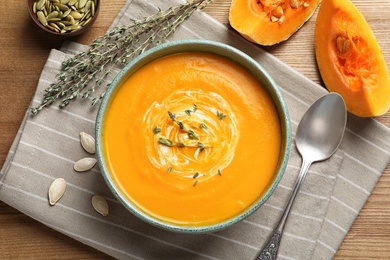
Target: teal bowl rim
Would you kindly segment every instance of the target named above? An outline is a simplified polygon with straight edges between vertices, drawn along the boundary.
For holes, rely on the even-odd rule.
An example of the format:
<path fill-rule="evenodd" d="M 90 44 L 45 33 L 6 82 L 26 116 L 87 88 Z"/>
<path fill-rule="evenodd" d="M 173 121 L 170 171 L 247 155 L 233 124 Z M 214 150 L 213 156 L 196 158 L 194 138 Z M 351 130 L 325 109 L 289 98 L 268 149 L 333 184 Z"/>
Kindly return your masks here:
<path fill-rule="evenodd" d="M 101 173 L 104 179 L 111 191 L 120 202 L 133 214 L 139 218 L 150 224 L 163 229 L 175 232 L 196 234 L 205 233 L 209 233 L 221 230 L 241 221 L 256 211 L 262 205 L 267 201 L 279 183 L 285 172 L 289 158 L 292 140 L 292 134 L 289 114 L 287 106 L 276 83 L 260 64 L 243 52 L 231 46 L 217 42 L 205 40 L 183 40 L 165 43 L 157 46 L 139 55 L 129 63 L 120 71 L 112 82 L 103 99 L 97 115 L 95 131 L 96 139 L 96 156 Z M 282 136 L 281 153 L 275 177 L 272 183 L 258 200 L 257 200 L 243 212 L 227 220 L 216 224 L 204 226 L 188 226 L 176 225 L 162 221 L 152 217 L 136 207 L 116 188 L 115 183 L 110 175 L 102 153 L 102 125 L 106 110 L 114 93 L 127 78 L 144 65 L 154 60 L 167 55 L 177 53 L 189 51 L 213 53 L 224 57 L 234 61 L 247 69 L 261 84 L 263 88 L 265 88 L 272 99 L 278 112 L 283 135 Z"/>

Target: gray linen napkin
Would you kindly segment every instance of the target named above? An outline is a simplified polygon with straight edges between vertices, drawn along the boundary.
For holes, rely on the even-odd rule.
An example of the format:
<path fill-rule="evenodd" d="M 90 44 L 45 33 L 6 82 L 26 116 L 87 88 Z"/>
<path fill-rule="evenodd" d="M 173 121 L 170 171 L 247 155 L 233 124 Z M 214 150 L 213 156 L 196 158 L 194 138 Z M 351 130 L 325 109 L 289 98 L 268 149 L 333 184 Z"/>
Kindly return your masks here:
<path fill-rule="evenodd" d="M 301 160 L 294 146 L 286 172 L 280 184 L 267 202 L 251 216 L 230 228 L 216 233 L 200 235 L 187 235 L 168 232 L 148 225 L 127 212 L 117 201 L 107 187 L 97 167 L 86 173 L 75 173 L 72 168 L 75 161 L 89 155 L 81 148 L 78 136 L 80 132 L 94 133 L 96 110 L 83 102 L 90 101 L 78 101 L 61 111 L 54 105 L 33 118 L 27 113 L 0 173 L 0 200 L 54 229 L 119 259 L 250 259 L 254 257 L 276 225 L 285 205 L 299 171 Z M 279 253 L 279 259 L 331 259 L 340 245 L 353 222 L 366 201 L 390 158 L 390 130 L 375 120 L 358 118 L 349 114 L 347 130 L 340 148 L 333 157 L 324 162 L 313 164 L 296 201 L 286 227 Z M 315 84 L 260 48 L 248 42 L 203 12 L 197 11 L 169 40 L 188 39 L 208 39 L 226 43 L 244 51 L 258 61 L 274 78 L 280 87 L 289 109 L 294 133 L 303 114 L 312 103 L 327 92 L 322 87 Z M 61 62 L 86 47 L 75 43 L 66 43 L 60 51 L 52 50 L 42 72 L 32 106 L 38 105 L 46 87 L 53 83 Z M 163 9 L 182 1 L 157 1 L 128 0 L 112 25 L 127 24 L 131 18 L 136 18 L 155 13 L 158 7 Z M 50 182 L 59 177 L 64 178 L 68 184 L 66 192 L 62 199 L 53 207 L 48 205 L 47 193 Z M 106 218 L 93 211 L 90 201 L 95 193 L 106 197 L 110 206 L 110 213 Z"/>

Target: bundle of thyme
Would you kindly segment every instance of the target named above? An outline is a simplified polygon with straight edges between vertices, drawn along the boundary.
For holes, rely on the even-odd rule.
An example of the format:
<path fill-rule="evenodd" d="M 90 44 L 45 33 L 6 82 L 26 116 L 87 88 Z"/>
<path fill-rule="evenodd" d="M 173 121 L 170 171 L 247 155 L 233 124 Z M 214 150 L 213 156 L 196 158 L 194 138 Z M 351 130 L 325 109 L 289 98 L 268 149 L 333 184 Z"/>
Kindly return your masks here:
<path fill-rule="evenodd" d="M 38 114 L 42 109 L 53 104 L 56 100 L 61 100 L 59 107 L 64 108 L 72 101 L 80 97 L 87 99 L 95 91 L 97 87 L 101 86 L 103 81 L 111 72 L 115 65 L 123 66 L 133 58 L 142 53 L 149 48 L 156 46 L 163 42 L 168 36 L 174 33 L 176 28 L 192 15 L 195 10 L 202 9 L 214 0 L 189 0 L 184 4 L 179 5 L 170 8 L 164 11 L 160 10 L 154 15 L 138 20 L 134 20 L 128 25 L 113 28 L 104 35 L 99 37 L 90 45 L 88 49 L 63 62 L 61 69 L 56 76 L 56 81 L 45 89 L 45 93 L 42 101 L 40 105 L 29 110 L 34 115 Z M 92 99 L 92 105 L 96 105 L 104 96 L 109 83 L 98 96 Z"/>

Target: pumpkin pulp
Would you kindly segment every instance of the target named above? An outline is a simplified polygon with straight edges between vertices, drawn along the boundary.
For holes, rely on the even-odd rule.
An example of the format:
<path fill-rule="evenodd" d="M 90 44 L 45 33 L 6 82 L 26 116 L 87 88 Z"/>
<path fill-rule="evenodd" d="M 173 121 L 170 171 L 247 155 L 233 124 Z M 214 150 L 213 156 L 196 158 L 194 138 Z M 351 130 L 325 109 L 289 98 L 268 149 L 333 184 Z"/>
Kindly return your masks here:
<path fill-rule="evenodd" d="M 266 92 L 250 73 L 236 63 L 217 55 L 198 52 L 186 52 L 162 57 L 147 64 L 132 74 L 114 94 L 110 101 L 103 121 L 102 136 L 103 153 L 106 159 L 109 173 L 122 192 L 134 205 L 145 213 L 167 223 L 186 226 L 201 226 L 210 225 L 233 218 L 255 203 L 270 185 L 275 176 L 281 150 L 281 129 L 278 114 L 273 102 Z"/>

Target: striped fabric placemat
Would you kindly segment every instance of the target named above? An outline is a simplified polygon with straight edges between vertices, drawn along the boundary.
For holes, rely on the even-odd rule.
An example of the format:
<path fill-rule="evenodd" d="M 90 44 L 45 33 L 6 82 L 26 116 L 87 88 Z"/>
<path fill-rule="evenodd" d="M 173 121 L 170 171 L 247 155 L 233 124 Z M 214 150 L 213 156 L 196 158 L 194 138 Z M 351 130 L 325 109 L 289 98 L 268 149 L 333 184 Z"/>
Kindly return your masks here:
<path fill-rule="evenodd" d="M 145 223 L 126 211 L 110 192 L 97 167 L 86 173 L 75 173 L 72 166 L 78 159 L 88 156 L 79 143 L 79 132 L 94 133 L 96 110 L 83 103 L 88 101 L 78 101 L 61 111 L 54 105 L 33 118 L 27 113 L 0 174 L 0 200 L 54 229 L 119 259 L 250 259 L 255 256 L 275 226 L 284 208 L 300 168 L 301 159 L 293 145 L 287 170 L 280 184 L 265 205 L 248 218 L 228 229 L 210 234 L 199 235 L 177 234 L 161 230 Z M 375 120 L 355 117 L 349 114 L 347 130 L 339 150 L 327 161 L 313 164 L 296 201 L 286 227 L 279 253 L 279 259 L 331 259 L 366 201 L 390 158 L 390 130 Z M 227 43 L 247 53 L 259 62 L 274 78 L 280 88 L 289 108 L 294 134 L 298 123 L 309 106 L 327 91 L 315 84 L 260 48 L 248 42 L 203 12 L 198 11 L 168 40 L 191 39 L 204 39 Z M 62 62 L 85 47 L 74 43 L 66 43 L 61 50 L 52 50 L 43 70 L 31 106 L 39 105 L 45 88 L 53 82 Z M 153 1 L 129 0 L 121 11 L 113 25 L 128 23 L 130 19 L 155 13 L 158 7 L 163 9 L 182 1 Z M 64 178 L 68 184 L 65 196 L 53 207 L 49 206 L 47 195 L 48 187 L 53 180 L 60 177 Z M 106 218 L 93 211 L 90 201 L 94 194 L 103 195 L 109 201 L 110 213 Z"/>

